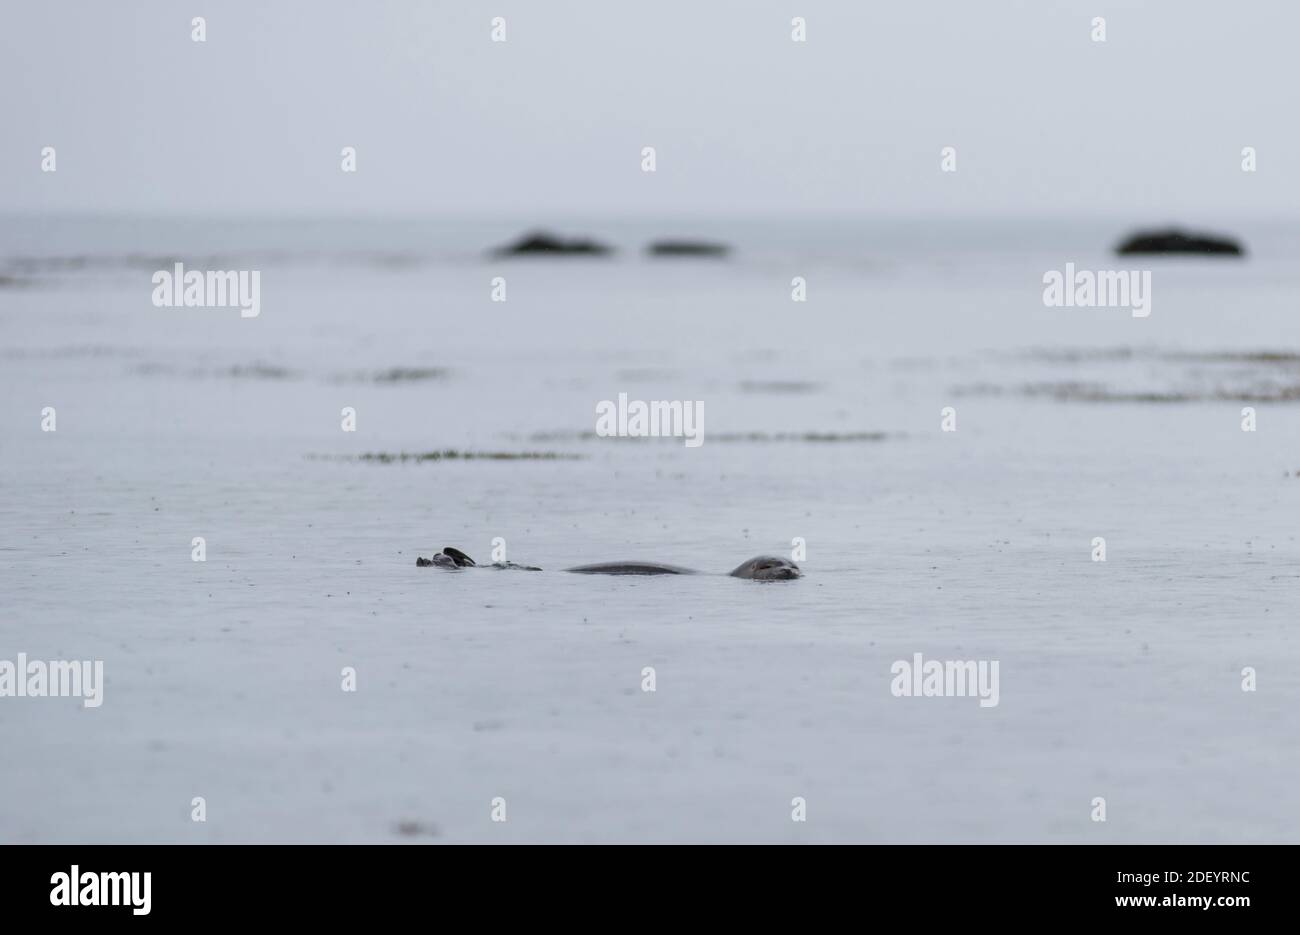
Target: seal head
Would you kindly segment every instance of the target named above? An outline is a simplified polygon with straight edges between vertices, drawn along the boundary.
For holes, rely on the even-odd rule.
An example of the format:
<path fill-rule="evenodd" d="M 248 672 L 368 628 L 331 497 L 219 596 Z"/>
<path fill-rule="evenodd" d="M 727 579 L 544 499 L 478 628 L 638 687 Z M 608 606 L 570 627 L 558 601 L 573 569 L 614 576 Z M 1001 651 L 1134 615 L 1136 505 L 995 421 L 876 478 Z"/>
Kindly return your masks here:
<path fill-rule="evenodd" d="M 775 580 L 790 580 L 803 576 L 799 566 L 792 561 L 778 556 L 759 556 L 749 560 L 730 572 L 730 576 L 747 579 L 768 581 Z"/>

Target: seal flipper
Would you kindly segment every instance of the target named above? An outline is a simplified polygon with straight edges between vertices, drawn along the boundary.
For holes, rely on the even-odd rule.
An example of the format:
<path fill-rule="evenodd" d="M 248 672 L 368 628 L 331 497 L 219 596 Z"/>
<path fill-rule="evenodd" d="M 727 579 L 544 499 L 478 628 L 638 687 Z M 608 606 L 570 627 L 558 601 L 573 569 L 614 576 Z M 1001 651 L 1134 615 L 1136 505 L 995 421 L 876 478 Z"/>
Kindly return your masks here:
<path fill-rule="evenodd" d="M 444 547 L 442 554 L 450 558 L 457 567 L 475 567 L 477 562 L 461 551 L 453 547 Z"/>

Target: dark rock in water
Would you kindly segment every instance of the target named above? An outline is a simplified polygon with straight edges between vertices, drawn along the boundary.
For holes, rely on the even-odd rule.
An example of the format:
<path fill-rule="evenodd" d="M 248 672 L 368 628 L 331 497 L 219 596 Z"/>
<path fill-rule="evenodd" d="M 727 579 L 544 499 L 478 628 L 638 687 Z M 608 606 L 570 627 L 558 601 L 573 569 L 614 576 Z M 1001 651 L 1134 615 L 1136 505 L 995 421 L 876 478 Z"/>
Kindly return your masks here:
<path fill-rule="evenodd" d="M 595 241 L 586 239 L 566 239 L 547 232 L 531 232 L 513 243 L 496 249 L 492 255 L 503 257 L 510 256 L 555 255 L 600 256 L 612 252 L 610 247 Z"/>
<path fill-rule="evenodd" d="M 664 240 L 651 243 L 647 248 L 647 252 L 653 256 L 684 257 L 719 257 L 726 256 L 730 250 L 729 246 L 720 243 L 701 241 L 679 240 Z"/>
<path fill-rule="evenodd" d="M 1184 254 L 1238 256 L 1244 255 L 1244 248 L 1236 241 L 1227 237 L 1190 233 L 1174 229 L 1153 231 L 1141 231 L 1132 235 L 1115 249 L 1119 255 L 1164 254 Z"/>

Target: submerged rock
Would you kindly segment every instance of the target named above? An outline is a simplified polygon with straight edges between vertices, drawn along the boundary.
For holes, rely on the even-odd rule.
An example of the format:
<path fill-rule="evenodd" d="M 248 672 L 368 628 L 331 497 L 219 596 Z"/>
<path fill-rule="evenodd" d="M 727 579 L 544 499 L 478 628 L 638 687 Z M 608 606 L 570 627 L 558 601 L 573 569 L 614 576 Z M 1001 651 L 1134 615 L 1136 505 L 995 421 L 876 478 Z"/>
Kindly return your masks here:
<path fill-rule="evenodd" d="M 493 255 L 501 257 L 510 256 L 545 255 L 576 255 L 595 256 L 606 255 L 612 252 L 610 246 L 588 239 L 568 239 L 546 232 L 539 231 L 528 233 L 513 243 L 493 250 Z"/>
<path fill-rule="evenodd" d="M 1132 235 L 1115 249 L 1119 255 L 1162 254 L 1186 254 L 1240 256 L 1245 252 L 1240 243 L 1228 237 L 1191 233 L 1176 229 L 1140 231 Z"/>
<path fill-rule="evenodd" d="M 652 242 L 645 250 L 653 256 L 716 257 L 726 256 L 731 249 L 728 245 L 714 242 L 683 240 L 664 240 Z"/>

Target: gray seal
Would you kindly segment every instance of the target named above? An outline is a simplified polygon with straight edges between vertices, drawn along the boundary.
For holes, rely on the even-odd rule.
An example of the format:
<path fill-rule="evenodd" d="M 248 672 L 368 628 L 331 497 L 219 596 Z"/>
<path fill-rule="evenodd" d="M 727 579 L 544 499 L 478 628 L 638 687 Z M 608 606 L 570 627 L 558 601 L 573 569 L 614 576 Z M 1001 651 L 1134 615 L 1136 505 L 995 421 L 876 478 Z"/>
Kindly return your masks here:
<path fill-rule="evenodd" d="M 777 556 L 758 556 L 743 563 L 727 574 L 733 577 L 752 580 L 789 580 L 802 576 L 802 571 L 793 561 Z M 570 573 L 618 575 L 686 575 L 703 574 L 695 570 L 667 564 L 639 562 L 615 562 L 586 565 L 565 569 Z"/>
<path fill-rule="evenodd" d="M 479 567 L 475 561 L 464 552 L 453 547 L 446 547 L 440 553 L 436 553 L 429 559 L 417 557 L 416 567 L 438 567 L 448 569 L 456 569 L 474 567 Z M 507 562 L 496 562 L 486 567 L 509 570 L 542 571 L 540 567 Z"/>
<path fill-rule="evenodd" d="M 704 573 L 679 566 L 646 562 L 611 562 L 578 566 L 564 570 L 570 573 L 627 576 L 672 575 L 692 575 Z M 790 580 L 802 577 L 802 571 L 795 562 L 779 556 L 757 556 L 743 563 L 727 574 L 741 579 L 767 581 L 778 580 Z M 453 547 L 445 547 L 442 552 L 434 555 L 431 559 L 417 558 L 417 566 L 456 569 L 479 566 L 465 553 Z M 520 565 L 510 562 L 499 562 L 487 567 L 503 569 L 542 570 L 536 566 Z"/>

